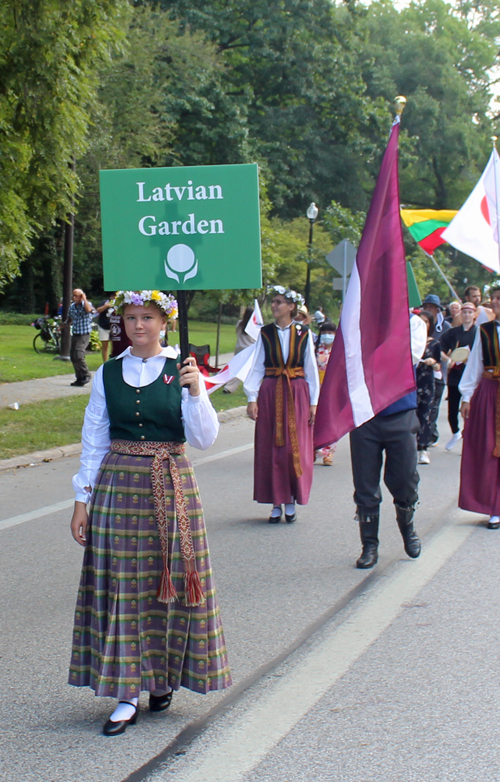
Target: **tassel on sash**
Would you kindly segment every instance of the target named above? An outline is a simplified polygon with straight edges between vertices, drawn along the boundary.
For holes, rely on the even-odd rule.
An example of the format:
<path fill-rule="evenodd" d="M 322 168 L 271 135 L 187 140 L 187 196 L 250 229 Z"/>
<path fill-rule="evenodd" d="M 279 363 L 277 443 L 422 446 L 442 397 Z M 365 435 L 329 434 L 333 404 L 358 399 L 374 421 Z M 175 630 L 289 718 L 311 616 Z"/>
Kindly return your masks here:
<path fill-rule="evenodd" d="M 185 594 L 184 604 L 189 607 L 197 606 L 206 602 L 199 576 L 197 572 L 189 518 L 179 470 L 173 455 L 185 453 L 184 444 L 172 442 L 145 442 L 114 440 L 111 444 L 111 451 L 127 455 L 153 457 L 151 465 L 151 477 L 156 518 L 159 534 L 163 563 L 163 570 L 157 597 L 160 602 L 169 603 L 179 599 L 171 578 L 168 559 L 168 524 L 163 465 L 164 461 L 168 461 L 174 492 L 175 510 L 180 539 L 180 545 L 184 568 Z"/>

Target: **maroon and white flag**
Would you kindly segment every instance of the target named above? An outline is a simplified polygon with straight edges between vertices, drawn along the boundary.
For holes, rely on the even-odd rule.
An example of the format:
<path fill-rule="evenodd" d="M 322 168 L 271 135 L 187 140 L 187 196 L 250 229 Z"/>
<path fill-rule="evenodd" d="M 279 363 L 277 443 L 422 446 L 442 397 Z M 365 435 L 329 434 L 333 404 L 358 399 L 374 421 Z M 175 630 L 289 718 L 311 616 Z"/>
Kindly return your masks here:
<path fill-rule="evenodd" d="M 339 327 L 332 349 L 320 395 L 315 424 L 315 447 L 319 448 L 336 442 L 347 433 L 358 427 L 415 388 L 415 382 L 411 356 L 409 310 L 405 255 L 400 214 L 398 171 L 399 116 L 395 121 L 381 167 L 346 294 Z"/>

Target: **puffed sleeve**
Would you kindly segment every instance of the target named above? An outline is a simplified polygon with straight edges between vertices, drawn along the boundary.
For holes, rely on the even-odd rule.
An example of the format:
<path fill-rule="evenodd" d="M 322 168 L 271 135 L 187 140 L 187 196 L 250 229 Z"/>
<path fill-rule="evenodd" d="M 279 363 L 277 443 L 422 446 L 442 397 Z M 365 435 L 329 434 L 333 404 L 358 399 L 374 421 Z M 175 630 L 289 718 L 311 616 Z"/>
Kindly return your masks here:
<path fill-rule="evenodd" d="M 97 475 L 103 459 L 110 447 L 109 419 L 106 404 L 101 366 L 94 376 L 89 403 L 86 409 L 82 431 L 82 451 L 79 472 L 74 476 L 72 481 L 77 501 L 88 503 L 90 499 Z"/>
<path fill-rule="evenodd" d="M 190 394 L 188 389 L 182 389 L 182 399 L 181 403 L 182 417 L 187 442 L 192 446 L 201 450 L 205 450 L 211 446 L 215 440 L 218 434 L 220 426 L 216 412 L 209 398 L 203 377 L 204 376 L 200 375 L 200 392 L 199 396 L 195 397 Z"/>
<path fill-rule="evenodd" d="M 264 346 L 262 340 L 262 336 L 259 334 L 257 343 L 251 368 L 244 383 L 243 389 L 249 403 L 257 401 L 260 386 L 265 374 L 264 358 L 265 358 Z"/>
<path fill-rule="evenodd" d="M 458 387 L 464 402 L 470 402 L 474 392 L 481 379 L 484 369 L 482 349 L 482 343 L 480 334 L 480 330 L 478 327 L 475 337 L 472 349 L 469 355 L 466 366 Z"/>
<path fill-rule="evenodd" d="M 319 396 L 320 386 L 319 375 L 313 339 L 311 330 L 309 330 L 307 346 L 304 361 L 304 372 L 306 381 L 309 387 L 310 405 L 317 405 Z"/>

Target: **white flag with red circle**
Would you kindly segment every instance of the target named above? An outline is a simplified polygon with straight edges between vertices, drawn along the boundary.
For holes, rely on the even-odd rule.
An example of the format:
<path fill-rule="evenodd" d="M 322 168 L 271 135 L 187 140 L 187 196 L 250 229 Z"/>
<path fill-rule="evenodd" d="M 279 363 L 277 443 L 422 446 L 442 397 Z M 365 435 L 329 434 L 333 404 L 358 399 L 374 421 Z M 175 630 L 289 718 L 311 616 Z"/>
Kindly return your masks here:
<path fill-rule="evenodd" d="M 500 253 L 498 229 L 500 206 L 500 157 L 495 147 L 482 175 L 474 189 L 460 210 L 442 234 L 442 238 L 458 250 L 475 259 L 492 271 L 500 274 Z"/>

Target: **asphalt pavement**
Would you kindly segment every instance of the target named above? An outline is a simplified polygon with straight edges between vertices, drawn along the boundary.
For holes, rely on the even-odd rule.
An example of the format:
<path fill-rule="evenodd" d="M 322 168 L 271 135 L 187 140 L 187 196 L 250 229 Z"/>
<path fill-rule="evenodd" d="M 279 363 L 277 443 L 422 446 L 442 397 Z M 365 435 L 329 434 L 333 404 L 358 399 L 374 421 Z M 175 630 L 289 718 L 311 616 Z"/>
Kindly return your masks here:
<path fill-rule="evenodd" d="M 223 424 L 217 443 L 206 453 L 191 451 L 204 505 L 215 576 L 235 685 L 227 692 L 202 697 L 181 689 L 166 714 L 149 715 L 143 694 L 138 724 L 116 739 L 99 733 L 113 702 L 66 685 L 73 613 L 82 552 L 70 537 L 71 476 L 78 468 L 77 456 L 0 474 L 0 613 L 3 621 L 0 639 L 1 724 L 0 779 L 10 782 L 126 782 L 175 779 L 179 782 L 255 782 L 305 780 L 378 780 L 382 782 L 451 780 L 487 782 L 500 779 L 495 732 L 499 688 L 496 595 L 499 533 L 485 529 L 484 520 L 456 509 L 460 452 L 445 453 L 442 445 L 431 451 L 432 464 L 421 468 L 421 500 L 416 523 L 424 543 L 421 558 L 410 562 L 404 553 L 387 491 L 382 512 L 380 561 L 374 571 L 359 571 L 353 566 L 360 549 L 353 509 L 348 440 L 340 442 L 332 468 L 316 464 L 311 501 L 294 525 L 267 525 L 268 508 L 252 502 L 253 423 L 241 417 Z M 447 425 L 442 415 L 443 444 L 447 438 Z"/>

